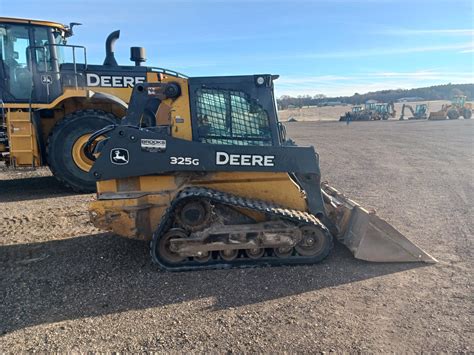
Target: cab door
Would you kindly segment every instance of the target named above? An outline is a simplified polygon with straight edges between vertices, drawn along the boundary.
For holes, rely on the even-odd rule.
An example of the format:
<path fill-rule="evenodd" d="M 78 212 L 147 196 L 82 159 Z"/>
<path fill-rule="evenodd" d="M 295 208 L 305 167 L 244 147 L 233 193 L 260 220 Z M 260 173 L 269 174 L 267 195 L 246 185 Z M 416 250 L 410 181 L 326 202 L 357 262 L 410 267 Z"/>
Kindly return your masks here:
<path fill-rule="evenodd" d="M 59 70 L 58 55 L 59 50 L 56 44 L 56 40 L 52 29 L 48 27 L 23 24 L 4 23 L 0 25 L 0 43 L 1 47 L 0 74 L 1 95 L 4 103 L 50 103 L 62 93 Z"/>
<path fill-rule="evenodd" d="M 30 45 L 30 32 L 28 26 L 15 24 L 0 24 L 0 40 L 1 48 L 0 75 L 2 75 L 2 98 L 5 103 L 25 102 L 29 102 L 33 95 L 33 88 L 32 73 L 28 58 L 28 49 Z"/>

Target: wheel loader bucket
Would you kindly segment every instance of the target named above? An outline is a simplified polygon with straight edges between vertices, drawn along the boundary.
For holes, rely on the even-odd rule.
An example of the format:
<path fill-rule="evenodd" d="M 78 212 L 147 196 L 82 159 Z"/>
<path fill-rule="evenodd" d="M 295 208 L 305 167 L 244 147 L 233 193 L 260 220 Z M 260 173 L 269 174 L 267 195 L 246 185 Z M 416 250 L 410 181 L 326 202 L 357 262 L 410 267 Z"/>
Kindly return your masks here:
<path fill-rule="evenodd" d="M 322 191 L 326 209 L 329 218 L 336 229 L 336 236 L 339 241 L 349 248 L 357 259 L 375 262 L 418 262 L 435 263 L 438 261 L 409 240 L 387 222 L 376 215 L 374 211 L 368 211 L 355 202 L 347 198 L 326 183 L 322 183 Z"/>
<path fill-rule="evenodd" d="M 446 111 L 437 111 L 433 112 L 430 112 L 428 119 L 429 120 L 443 120 L 447 119 L 447 115 Z"/>

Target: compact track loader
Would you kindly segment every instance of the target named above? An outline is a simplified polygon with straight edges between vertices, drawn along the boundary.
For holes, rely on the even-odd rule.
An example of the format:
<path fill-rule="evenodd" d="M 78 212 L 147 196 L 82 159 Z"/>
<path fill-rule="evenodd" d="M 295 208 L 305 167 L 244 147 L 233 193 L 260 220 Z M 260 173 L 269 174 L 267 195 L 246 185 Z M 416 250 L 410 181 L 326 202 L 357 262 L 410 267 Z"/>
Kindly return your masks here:
<path fill-rule="evenodd" d="M 263 265 L 309 264 L 321 261 L 330 253 L 335 239 L 347 246 L 358 259 L 383 262 L 435 262 L 434 258 L 416 246 L 385 221 L 320 180 L 319 157 L 313 147 L 299 147 L 286 138 L 284 126 L 278 122 L 272 83 L 278 76 L 263 75 L 185 78 L 168 76 L 157 83 L 137 84 L 134 88 L 127 114 L 120 125 L 111 125 L 94 133 L 84 146 L 84 154 L 94 163 L 89 173 L 97 182 L 97 199 L 90 204 L 90 217 L 96 226 L 126 237 L 151 240 L 151 257 L 165 270 L 192 270 L 208 268 L 249 267 Z M 157 107 L 154 123 L 148 120 L 145 112 L 148 107 Z"/>

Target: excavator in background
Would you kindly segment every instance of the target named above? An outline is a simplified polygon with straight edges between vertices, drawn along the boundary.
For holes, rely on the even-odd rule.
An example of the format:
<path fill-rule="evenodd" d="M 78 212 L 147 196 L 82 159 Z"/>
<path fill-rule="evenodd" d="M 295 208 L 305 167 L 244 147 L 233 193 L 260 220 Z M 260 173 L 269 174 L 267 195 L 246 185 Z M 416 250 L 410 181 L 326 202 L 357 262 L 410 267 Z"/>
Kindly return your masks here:
<path fill-rule="evenodd" d="M 405 109 L 407 109 L 411 112 L 411 116 L 407 118 L 409 119 L 407 120 L 420 119 L 426 119 L 428 110 L 427 104 L 417 104 L 414 110 L 411 105 L 407 104 L 403 104 L 402 107 L 401 111 L 400 120 L 404 120 L 405 118 Z"/>
<path fill-rule="evenodd" d="M 388 223 L 321 180 L 319 157 L 313 147 L 298 146 L 286 136 L 285 128 L 278 120 L 274 96 L 274 85 L 277 75 L 259 74 L 255 75 L 183 78 L 169 74 L 157 83 L 142 83 L 135 85 L 126 116 L 119 124 L 112 124 L 92 134 L 83 147 L 83 154 L 94 163 L 88 175 L 97 182 L 97 194 L 89 209 L 92 223 L 99 228 L 112 231 L 121 236 L 151 241 L 151 257 L 161 268 L 171 271 L 305 264 L 320 262 L 328 256 L 336 240 L 348 247 L 357 259 L 379 262 L 437 262 L 434 258 L 415 245 Z M 143 120 L 151 102 L 157 103 L 153 111 L 155 120 Z M 161 110 L 168 114 L 160 115 Z"/>
<path fill-rule="evenodd" d="M 77 23 L 66 25 L 54 22 L 15 18 L 0 17 L 0 160 L 15 168 L 48 166 L 56 178 L 65 185 L 79 192 L 95 192 L 95 181 L 89 177 L 88 172 L 93 162 L 83 154 L 82 148 L 92 133 L 103 127 L 113 124 L 118 124 L 126 112 L 133 85 L 144 82 L 157 82 L 170 74 L 162 68 L 146 67 L 141 65 L 145 60 L 145 50 L 140 47 L 132 47 L 129 53 L 134 65 L 119 65 L 114 56 L 114 46 L 121 32 L 115 31 L 108 36 L 105 44 L 106 56 L 102 65 L 87 63 L 86 47 L 67 44 Z M 173 71 L 173 77 L 184 78 Z M 155 119 L 151 116 L 143 119 Z"/>
<path fill-rule="evenodd" d="M 473 107 L 472 103 L 466 102 L 466 96 L 462 95 L 456 95 L 452 100 L 451 104 L 444 104 L 440 111 L 430 112 L 428 119 L 431 120 L 443 120 L 448 118 L 452 120 L 460 118 L 461 116 L 465 119 L 470 119 L 472 116 L 472 111 Z"/>

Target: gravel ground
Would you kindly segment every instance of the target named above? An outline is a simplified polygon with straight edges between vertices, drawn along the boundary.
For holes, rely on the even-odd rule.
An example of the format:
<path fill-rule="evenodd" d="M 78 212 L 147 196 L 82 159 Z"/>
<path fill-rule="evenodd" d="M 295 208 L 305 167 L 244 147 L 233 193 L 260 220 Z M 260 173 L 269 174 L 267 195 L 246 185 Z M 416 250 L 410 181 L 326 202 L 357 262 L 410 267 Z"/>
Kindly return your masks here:
<path fill-rule="evenodd" d="M 45 169 L 33 172 L 0 170 L 0 296 L 0 351 L 84 351 L 93 350 L 140 351 L 144 350 L 238 352 L 397 351 L 473 352 L 474 348 L 473 321 L 473 203 L 474 199 L 473 146 L 473 121 L 352 122 L 349 126 L 336 122 L 292 123 L 287 125 L 289 135 L 301 144 L 314 144 L 320 153 L 323 177 L 343 192 L 367 206 L 377 208 L 377 212 L 440 261 L 437 265 L 368 263 L 354 259 L 344 247 L 336 245 L 334 252 L 321 264 L 309 266 L 174 273 L 163 272 L 151 264 L 146 243 L 124 239 L 98 230 L 88 223 L 87 204 L 93 195 L 75 195 L 62 188 Z"/>

